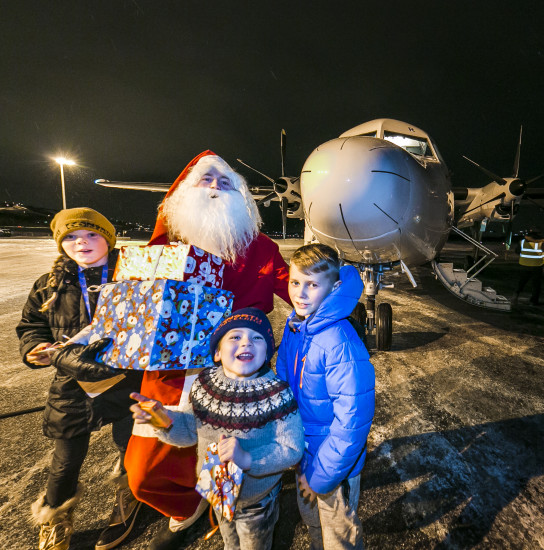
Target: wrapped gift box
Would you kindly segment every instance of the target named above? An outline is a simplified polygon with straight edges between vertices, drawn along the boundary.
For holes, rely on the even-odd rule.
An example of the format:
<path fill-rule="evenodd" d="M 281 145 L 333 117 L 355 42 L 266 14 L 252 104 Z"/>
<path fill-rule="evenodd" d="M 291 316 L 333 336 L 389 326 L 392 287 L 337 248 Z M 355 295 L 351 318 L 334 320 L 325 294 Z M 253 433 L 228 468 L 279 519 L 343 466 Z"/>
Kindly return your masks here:
<path fill-rule="evenodd" d="M 211 505 L 215 510 L 229 521 L 232 521 L 243 478 L 243 472 L 234 462 L 230 461 L 226 464 L 221 462 L 218 453 L 218 448 L 217 443 L 211 443 L 207 449 L 201 472 L 197 481 L 196 489 Z"/>
<path fill-rule="evenodd" d="M 133 280 L 169 279 L 189 282 L 218 288 L 222 287 L 224 264 L 221 258 L 191 245 L 181 244 L 174 245 L 132 246 L 125 246 L 121 247 L 113 278 L 114 281 Z"/>
<path fill-rule="evenodd" d="M 92 324 L 89 342 L 105 337 L 113 338 L 113 344 L 99 359 L 105 363 L 116 368 L 147 370 L 182 369 L 213 366 L 213 361 L 209 349 L 209 337 L 215 328 L 232 310 L 233 293 L 224 290 L 181 281 L 157 279 L 153 281 L 125 281 L 106 284 L 101 290 Z"/>

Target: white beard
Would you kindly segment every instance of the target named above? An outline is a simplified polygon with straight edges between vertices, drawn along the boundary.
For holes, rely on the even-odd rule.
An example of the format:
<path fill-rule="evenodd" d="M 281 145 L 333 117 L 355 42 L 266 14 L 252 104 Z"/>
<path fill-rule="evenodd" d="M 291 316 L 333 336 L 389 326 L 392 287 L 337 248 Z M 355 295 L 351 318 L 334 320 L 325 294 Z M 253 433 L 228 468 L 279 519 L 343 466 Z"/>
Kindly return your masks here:
<path fill-rule="evenodd" d="M 182 241 L 196 246 L 234 263 L 238 257 L 243 256 L 248 246 L 258 235 L 261 219 L 253 197 L 235 190 L 223 191 L 191 186 L 181 183 L 171 196 L 164 200 L 161 211 L 168 230 L 168 235 L 171 241 Z"/>

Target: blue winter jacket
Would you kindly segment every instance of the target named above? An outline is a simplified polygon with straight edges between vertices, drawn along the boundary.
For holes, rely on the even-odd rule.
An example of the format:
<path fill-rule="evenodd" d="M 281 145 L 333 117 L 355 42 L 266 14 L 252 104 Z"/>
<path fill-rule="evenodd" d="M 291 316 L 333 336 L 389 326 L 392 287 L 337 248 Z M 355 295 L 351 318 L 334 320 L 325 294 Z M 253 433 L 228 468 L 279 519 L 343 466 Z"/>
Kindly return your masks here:
<path fill-rule="evenodd" d="M 294 311 L 288 318 L 279 350 L 276 366 L 278 376 L 289 383 L 297 400 L 305 433 L 305 451 L 301 466 L 308 483 L 314 492 L 321 494 L 329 493 L 344 480 L 359 474 L 363 467 L 366 454 L 366 442 L 374 413 L 375 385 L 375 375 L 367 350 L 351 324 L 347 319 L 357 303 L 363 289 L 363 284 L 357 270 L 352 266 L 343 266 L 340 270 L 341 285 L 327 296 L 313 315 L 297 324 Z"/>

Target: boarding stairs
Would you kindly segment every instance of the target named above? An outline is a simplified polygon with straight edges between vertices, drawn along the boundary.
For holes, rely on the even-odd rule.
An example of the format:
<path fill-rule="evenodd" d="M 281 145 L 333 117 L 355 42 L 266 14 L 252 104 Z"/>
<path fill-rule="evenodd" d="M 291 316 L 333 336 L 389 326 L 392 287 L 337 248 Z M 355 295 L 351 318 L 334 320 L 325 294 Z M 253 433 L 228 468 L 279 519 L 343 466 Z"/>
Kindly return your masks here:
<path fill-rule="evenodd" d="M 509 300 L 503 296 L 499 295 L 496 291 L 489 287 L 484 287 L 481 281 L 475 277 L 496 258 L 497 254 L 492 251 L 479 242 L 467 235 L 456 227 L 452 227 L 452 230 L 469 242 L 483 253 L 483 256 L 479 259 L 466 271 L 464 269 L 454 268 L 453 263 L 432 261 L 434 274 L 451 293 L 457 297 L 475 306 L 502 311 L 511 311 L 511 304 Z"/>

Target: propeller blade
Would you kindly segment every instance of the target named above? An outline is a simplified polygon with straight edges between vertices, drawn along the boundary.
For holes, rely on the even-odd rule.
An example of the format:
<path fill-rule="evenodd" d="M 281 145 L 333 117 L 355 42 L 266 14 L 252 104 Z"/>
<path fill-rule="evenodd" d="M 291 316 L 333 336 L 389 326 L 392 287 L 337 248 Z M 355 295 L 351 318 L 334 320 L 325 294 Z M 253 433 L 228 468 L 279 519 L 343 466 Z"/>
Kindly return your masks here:
<path fill-rule="evenodd" d="M 241 160 L 239 159 L 237 159 L 237 161 L 246 167 L 255 172 L 259 174 L 274 184 L 275 182 L 272 178 L 266 175 L 252 167 L 247 164 Z"/>
<path fill-rule="evenodd" d="M 531 198 L 526 195 L 524 198 L 538 207 L 540 211 L 544 211 L 544 207 L 535 200 Z"/>
<path fill-rule="evenodd" d="M 286 148 L 286 133 L 284 129 L 282 129 L 281 134 L 280 140 L 281 148 L 281 174 L 283 178 L 285 175 L 285 170 Z"/>
<path fill-rule="evenodd" d="M 525 199 L 527 198 L 532 199 L 536 199 L 540 200 L 544 199 L 544 188 L 534 188 L 526 191 L 523 197 Z"/>
<path fill-rule="evenodd" d="M 518 178 L 519 170 L 520 158 L 520 154 L 522 138 L 522 124 L 520 127 L 520 132 L 518 145 L 514 164 L 514 169 L 513 176 L 514 178 Z"/>
<path fill-rule="evenodd" d="M 471 212 L 480 208 L 485 205 L 498 199 L 503 198 L 505 197 L 505 193 L 502 193 L 486 201 L 471 209 L 464 212 L 463 216 Z"/>
<path fill-rule="evenodd" d="M 528 180 L 526 180 L 526 184 L 527 186 L 536 181 L 540 179 L 544 176 L 544 174 L 539 174 L 541 175 L 532 178 Z"/>
<path fill-rule="evenodd" d="M 501 185 L 506 185 L 507 181 L 499 176 L 486 169 L 477 163 L 473 161 L 467 157 L 463 155 L 463 159 L 464 158 L 478 168 L 489 177 Z"/>
<path fill-rule="evenodd" d="M 287 208 L 288 202 L 286 198 L 282 196 L 281 203 L 282 225 L 282 230 L 283 238 L 285 241 L 286 237 L 287 215 Z"/>
<path fill-rule="evenodd" d="M 277 198 L 277 196 L 276 192 L 271 192 L 270 194 L 257 201 L 256 202 L 256 203 L 258 206 L 263 204 L 275 198 Z"/>
<path fill-rule="evenodd" d="M 506 231 L 505 230 L 506 234 L 505 244 L 506 250 L 509 250 L 511 246 L 512 239 L 513 233 L 513 221 L 515 214 L 514 210 L 515 208 L 515 201 L 512 201 L 511 203 L 510 218 L 507 224 Z"/>

